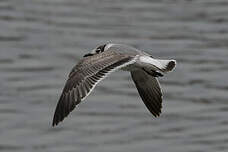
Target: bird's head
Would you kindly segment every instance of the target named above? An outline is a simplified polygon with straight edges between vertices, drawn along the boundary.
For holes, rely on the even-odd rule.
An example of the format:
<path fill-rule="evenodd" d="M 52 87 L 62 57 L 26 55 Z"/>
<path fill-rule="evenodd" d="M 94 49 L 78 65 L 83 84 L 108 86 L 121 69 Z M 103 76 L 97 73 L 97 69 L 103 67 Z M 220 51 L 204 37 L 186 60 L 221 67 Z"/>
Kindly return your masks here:
<path fill-rule="evenodd" d="M 93 55 L 101 53 L 105 51 L 106 49 L 105 48 L 107 44 L 103 44 L 105 45 L 101 45 L 94 49 L 89 53 L 84 55 L 83 57 L 93 56 Z"/>

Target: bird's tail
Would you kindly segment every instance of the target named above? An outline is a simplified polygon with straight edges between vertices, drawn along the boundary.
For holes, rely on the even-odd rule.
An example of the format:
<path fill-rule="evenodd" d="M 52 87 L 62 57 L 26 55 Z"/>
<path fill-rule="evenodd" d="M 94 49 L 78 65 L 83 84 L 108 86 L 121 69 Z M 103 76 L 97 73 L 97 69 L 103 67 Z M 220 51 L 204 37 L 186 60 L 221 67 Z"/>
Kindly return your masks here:
<path fill-rule="evenodd" d="M 154 67 L 155 66 L 161 71 L 167 73 L 165 72 L 170 72 L 171 71 L 175 68 L 176 64 L 176 60 L 164 60 L 156 59 L 154 63 Z"/>
<path fill-rule="evenodd" d="M 175 68 L 176 64 L 176 60 L 167 60 L 157 59 L 147 56 L 141 56 L 140 58 L 141 64 L 142 62 L 144 66 L 145 64 L 147 68 L 145 69 L 156 71 L 164 72 L 164 73 L 172 71 Z"/>

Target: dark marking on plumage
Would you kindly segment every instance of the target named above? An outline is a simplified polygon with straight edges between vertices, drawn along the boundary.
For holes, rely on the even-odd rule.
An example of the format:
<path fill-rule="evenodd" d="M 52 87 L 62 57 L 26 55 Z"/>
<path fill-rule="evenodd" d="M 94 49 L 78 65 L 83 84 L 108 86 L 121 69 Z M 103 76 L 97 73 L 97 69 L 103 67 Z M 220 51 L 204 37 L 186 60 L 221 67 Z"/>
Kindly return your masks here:
<path fill-rule="evenodd" d="M 102 45 L 96 48 L 96 53 L 99 53 L 104 52 L 104 49 L 106 45 L 107 44 L 103 45 Z"/>
<path fill-rule="evenodd" d="M 83 57 L 93 56 L 95 54 L 89 53 L 87 55 L 86 53 Z"/>
<path fill-rule="evenodd" d="M 83 56 L 83 57 L 87 57 L 92 56 L 96 54 L 98 54 L 104 52 L 104 49 L 106 45 L 107 44 L 103 45 L 102 45 L 96 48 L 95 53 L 88 53 Z"/>
<path fill-rule="evenodd" d="M 145 68 L 142 69 L 148 74 L 154 77 L 162 77 L 165 76 L 161 73 L 156 71 L 151 70 L 149 73 Z"/>
<path fill-rule="evenodd" d="M 165 76 L 161 73 L 156 71 L 152 71 L 152 74 L 151 75 L 155 77 L 162 77 Z"/>

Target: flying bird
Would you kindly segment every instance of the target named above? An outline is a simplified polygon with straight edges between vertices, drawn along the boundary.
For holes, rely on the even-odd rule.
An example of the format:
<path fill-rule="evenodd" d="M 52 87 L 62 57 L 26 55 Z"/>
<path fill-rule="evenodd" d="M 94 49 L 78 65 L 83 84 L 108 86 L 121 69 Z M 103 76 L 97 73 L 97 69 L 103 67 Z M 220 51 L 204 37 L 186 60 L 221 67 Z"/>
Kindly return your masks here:
<path fill-rule="evenodd" d="M 162 104 L 162 92 L 157 77 L 162 77 L 166 73 L 172 71 L 176 65 L 176 60 L 170 60 L 156 59 L 147 53 L 127 45 L 120 44 L 116 44 L 108 43 L 109 44 L 102 45 L 93 50 L 89 53 L 85 54 L 83 58 L 78 63 L 70 72 L 64 88 L 57 104 L 53 119 L 52 126 L 56 126 L 59 122 L 63 121 L 76 106 L 88 96 L 97 84 L 111 73 L 117 70 L 129 71 L 137 89 L 139 94 L 147 108 L 155 117 L 159 116 L 161 112 Z"/>

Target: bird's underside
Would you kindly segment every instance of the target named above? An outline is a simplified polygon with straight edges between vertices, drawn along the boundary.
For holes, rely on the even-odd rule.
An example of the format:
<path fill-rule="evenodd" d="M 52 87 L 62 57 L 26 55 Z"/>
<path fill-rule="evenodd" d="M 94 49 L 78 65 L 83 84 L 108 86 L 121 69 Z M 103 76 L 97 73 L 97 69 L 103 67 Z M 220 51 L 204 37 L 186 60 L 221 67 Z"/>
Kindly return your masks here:
<path fill-rule="evenodd" d="M 139 58 L 139 55 L 128 54 L 119 52 L 120 51 L 111 50 L 109 45 L 108 51 L 104 51 L 105 47 L 106 46 L 102 46 L 103 51 L 99 50 L 92 54 L 93 53 L 86 54 L 82 60 L 74 67 L 70 73 L 67 81 L 61 95 L 56 107 L 55 111 L 52 125 L 55 126 L 65 118 L 76 106 L 78 104 L 87 97 L 98 83 L 102 80 L 109 74 L 119 69 L 126 67 L 136 66 Z M 162 106 L 162 94 L 161 89 L 156 77 L 163 76 L 162 71 L 156 70 L 148 70 L 148 68 L 140 67 L 130 69 L 132 78 L 135 84 L 139 94 L 149 111 L 156 117 L 160 115 Z M 169 65 L 167 64 L 165 68 L 170 68 L 169 66 L 175 66 L 174 62 L 173 65 Z"/>

